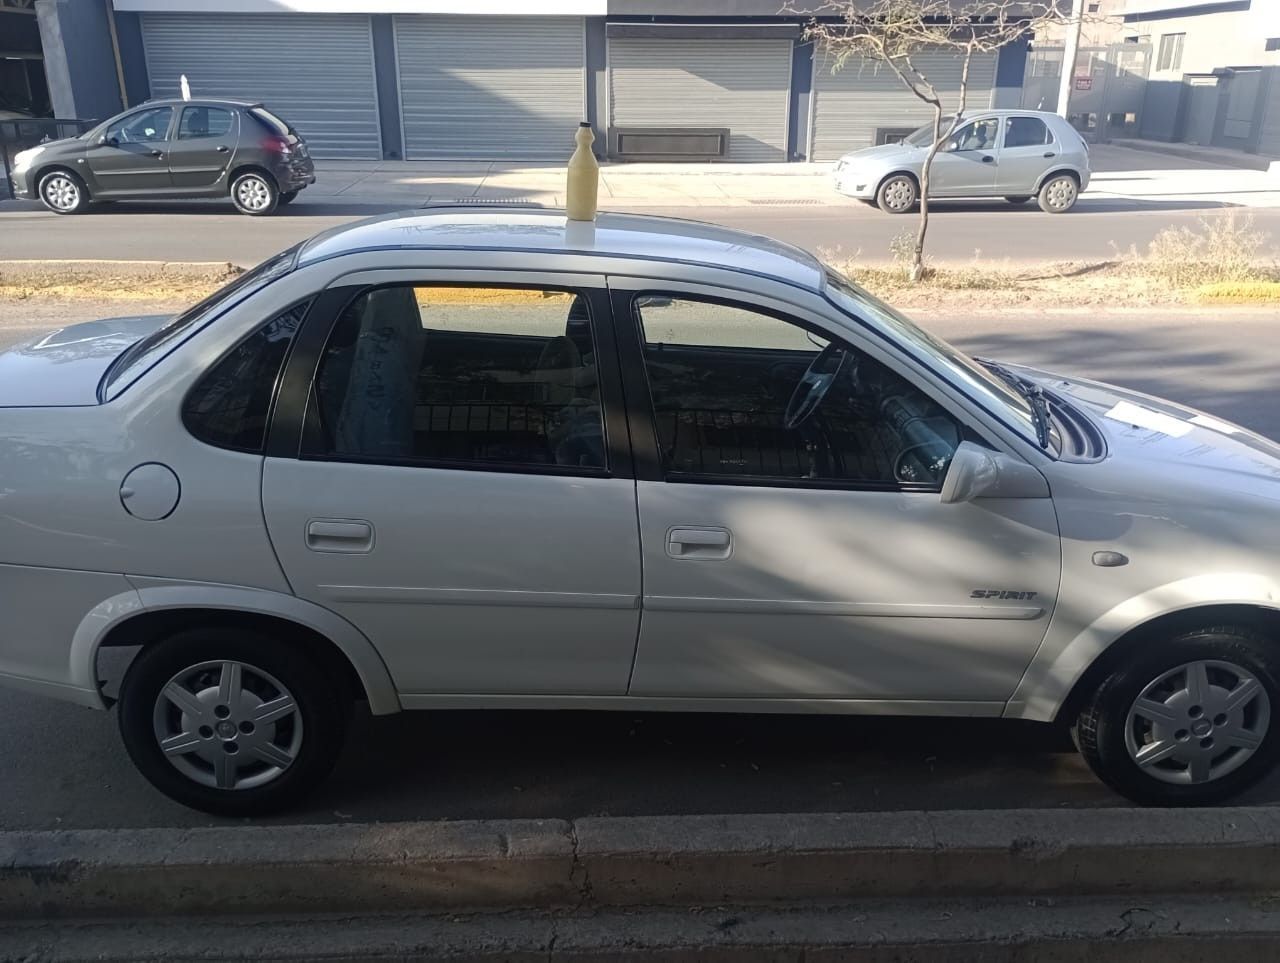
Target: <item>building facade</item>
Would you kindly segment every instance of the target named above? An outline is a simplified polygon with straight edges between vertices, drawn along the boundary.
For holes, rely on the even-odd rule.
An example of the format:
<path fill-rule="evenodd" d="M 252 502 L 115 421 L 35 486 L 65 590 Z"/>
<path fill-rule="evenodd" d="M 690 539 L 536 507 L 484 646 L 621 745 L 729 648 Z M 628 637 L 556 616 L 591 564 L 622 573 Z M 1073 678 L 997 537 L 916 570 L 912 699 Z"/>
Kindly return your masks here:
<path fill-rule="evenodd" d="M 882 65 L 850 62 L 839 71 L 803 37 L 806 15 L 780 16 L 778 0 L 369 0 L 35 0 L 52 105 L 58 116 L 100 117 L 150 98 L 177 95 L 184 74 L 194 94 L 263 100 L 301 129 L 318 157 L 354 160 L 559 160 L 568 153 L 572 129 L 584 118 L 595 128 L 599 152 L 612 158 L 770 162 L 833 159 L 849 149 L 875 144 L 929 120 L 929 111 Z M 1021 42 L 974 61 L 969 82 L 969 109 L 1019 104 L 1028 43 Z M 959 87 L 960 61 L 951 54 L 926 58 L 926 72 L 943 89 Z"/>

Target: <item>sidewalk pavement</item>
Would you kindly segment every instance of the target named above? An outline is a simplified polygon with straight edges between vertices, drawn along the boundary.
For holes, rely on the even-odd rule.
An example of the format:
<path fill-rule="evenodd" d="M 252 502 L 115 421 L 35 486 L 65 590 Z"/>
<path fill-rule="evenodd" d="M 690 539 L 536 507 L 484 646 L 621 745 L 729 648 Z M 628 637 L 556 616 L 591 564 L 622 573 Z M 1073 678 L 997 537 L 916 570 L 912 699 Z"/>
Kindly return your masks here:
<path fill-rule="evenodd" d="M 549 207 L 563 207 L 565 172 L 563 166 L 522 164 L 518 162 L 324 161 L 317 163 L 318 182 L 308 190 L 308 197 L 411 204 L 536 204 Z M 837 194 L 831 185 L 831 163 L 753 164 L 675 164 L 634 163 L 602 166 L 600 182 L 600 206 L 605 209 L 651 206 L 728 207 L 775 206 L 850 206 L 860 203 Z M 1280 208 L 1280 172 L 1245 170 L 1107 144 L 1093 149 L 1094 176 L 1086 195 L 1091 198 L 1148 201 L 1205 201 L 1226 206 Z"/>

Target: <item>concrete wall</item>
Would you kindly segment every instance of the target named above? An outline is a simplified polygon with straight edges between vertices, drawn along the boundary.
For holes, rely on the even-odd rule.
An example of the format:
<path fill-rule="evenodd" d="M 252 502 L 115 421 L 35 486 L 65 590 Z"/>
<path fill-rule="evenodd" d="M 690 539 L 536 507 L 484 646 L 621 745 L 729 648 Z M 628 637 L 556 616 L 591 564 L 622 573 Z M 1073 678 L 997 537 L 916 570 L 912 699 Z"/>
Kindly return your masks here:
<path fill-rule="evenodd" d="M 96 0 L 38 0 L 35 5 L 45 59 L 45 70 L 55 116 L 59 118 L 103 119 L 120 111 L 124 107 L 116 68 L 105 4 Z"/>
<path fill-rule="evenodd" d="M 1153 14 L 1126 17 L 1124 35 L 1149 37 L 1152 45 L 1152 68 L 1149 79 L 1160 81 L 1180 80 L 1183 73 L 1207 73 L 1219 66 L 1280 65 L 1280 51 L 1265 51 L 1265 38 L 1280 36 L 1280 3 L 1275 0 L 1253 0 L 1246 5 L 1222 4 L 1203 8 L 1201 12 L 1168 16 Z M 1161 35 L 1185 33 L 1181 65 L 1159 71 L 1159 49 Z"/>
<path fill-rule="evenodd" d="M 1280 68 L 1270 68 L 1264 72 L 1264 87 L 1260 97 L 1264 103 L 1257 147 L 1258 154 L 1280 159 Z"/>

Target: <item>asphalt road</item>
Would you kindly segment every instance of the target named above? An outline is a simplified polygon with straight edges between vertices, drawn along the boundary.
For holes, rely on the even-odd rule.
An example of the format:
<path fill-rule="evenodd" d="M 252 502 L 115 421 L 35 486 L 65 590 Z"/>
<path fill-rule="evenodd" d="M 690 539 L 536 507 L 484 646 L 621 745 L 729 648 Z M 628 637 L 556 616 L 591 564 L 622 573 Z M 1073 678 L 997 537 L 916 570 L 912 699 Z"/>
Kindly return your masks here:
<path fill-rule="evenodd" d="M 335 775 L 306 808 L 280 820 L 297 822 L 739 812 L 1095 806 L 1123 804 L 1092 777 L 1063 735 L 1043 727 L 997 721 L 555 713 L 465 713 L 413 713 L 381 719 L 358 717 Z M 930 327 L 970 351 L 1119 382 L 1186 402 L 1280 438 L 1280 405 L 1276 405 L 1280 312 L 1130 316 L 1083 312 L 1031 318 L 930 318 Z M 119 741 L 112 715 L 0 690 L 0 828 L 44 828 L 203 825 L 214 820 L 167 802 L 134 772 Z M 1280 804 L 1279 774 L 1240 801 Z M 23 333 L 0 305 L 0 344 Z"/>
<path fill-rule="evenodd" d="M 305 192 L 293 205 L 269 218 L 250 219 L 235 213 L 227 202 L 122 202 L 76 217 L 59 217 L 30 202 L 0 201 L 0 260 L 110 258 L 174 261 L 225 261 L 249 266 L 324 229 L 363 217 L 401 209 L 405 205 L 355 202 L 338 197 L 308 200 Z M 1196 226 L 1201 217 L 1217 218 L 1234 209 L 1211 201 L 1123 200 L 1086 196 L 1069 215 L 1046 215 L 1033 205 L 1014 208 L 1003 201 L 937 202 L 931 224 L 929 254 L 939 260 L 1054 260 L 1071 261 L 1107 259 L 1135 244 L 1141 251 L 1162 228 L 1179 225 Z M 637 208 L 639 212 L 705 220 L 776 237 L 816 251 L 835 251 L 869 260 L 888 261 L 892 238 L 914 229 L 916 218 L 892 216 L 861 204 L 831 206 L 783 204 L 730 207 Z M 1280 254 L 1280 209 L 1261 208 L 1250 211 L 1258 227 L 1270 234 L 1269 249 Z"/>

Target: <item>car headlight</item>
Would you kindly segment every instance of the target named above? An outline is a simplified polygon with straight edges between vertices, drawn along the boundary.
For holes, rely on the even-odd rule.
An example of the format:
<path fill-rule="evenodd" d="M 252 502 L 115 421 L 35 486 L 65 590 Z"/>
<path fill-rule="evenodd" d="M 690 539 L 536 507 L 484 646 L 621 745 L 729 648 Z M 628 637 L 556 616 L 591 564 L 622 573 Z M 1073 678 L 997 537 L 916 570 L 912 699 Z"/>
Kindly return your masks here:
<path fill-rule="evenodd" d="M 37 157 L 43 152 L 45 148 L 41 146 L 37 146 L 14 154 L 13 173 L 18 174 L 22 173 L 31 167 Z"/>

